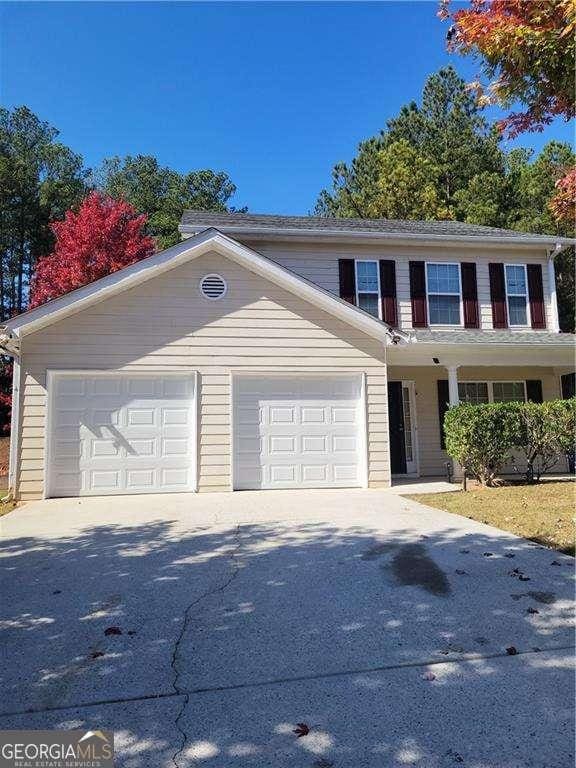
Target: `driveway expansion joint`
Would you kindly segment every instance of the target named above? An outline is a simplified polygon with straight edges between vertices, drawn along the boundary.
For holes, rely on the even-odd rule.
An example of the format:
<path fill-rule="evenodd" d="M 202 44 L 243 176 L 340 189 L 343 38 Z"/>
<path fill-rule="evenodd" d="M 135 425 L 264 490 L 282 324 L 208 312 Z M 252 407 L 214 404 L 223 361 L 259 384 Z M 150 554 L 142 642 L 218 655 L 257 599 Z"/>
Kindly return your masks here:
<path fill-rule="evenodd" d="M 232 550 L 227 556 L 232 572 L 223 583 L 206 591 L 187 605 L 183 612 L 179 631 L 173 646 L 171 658 L 171 667 L 174 673 L 172 684 L 174 691 L 174 696 L 182 696 L 182 702 L 174 721 L 175 726 L 180 736 L 179 744 L 171 759 L 175 768 L 179 768 L 178 758 L 182 753 L 188 740 L 188 732 L 181 726 L 181 721 L 189 701 L 191 691 L 180 688 L 179 682 L 181 671 L 179 665 L 181 644 L 187 632 L 193 609 L 206 599 L 215 594 L 224 592 L 235 579 L 239 571 L 236 559 L 241 546 L 240 535 L 240 525 L 238 524 L 234 532 L 235 545 Z"/>
<path fill-rule="evenodd" d="M 178 717 L 181 717 L 191 696 L 206 693 L 213 693 L 270 686 L 295 682 L 301 682 L 350 676 L 355 675 L 432 666 L 459 664 L 466 662 L 499 659 L 508 659 L 512 663 L 520 656 L 536 655 L 561 651 L 576 651 L 576 646 L 572 644 L 563 646 L 543 647 L 538 650 L 519 650 L 513 656 L 505 652 L 489 654 L 472 654 L 450 659 L 436 659 L 417 662 L 408 662 L 392 665 L 387 665 L 288 677 L 259 681 L 251 683 L 240 683 L 231 685 L 175 690 L 134 696 L 83 702 L 72 704 L 12 711 L 0 713 L 0 719 L 10 717 L 30 715 L 56 711 L 65 711 L 102 706 L 168 699 L 182 697 L 184 701 Z M 225 589 L 228 584 L 207 593 L 204 597 Z M 182 746 L 174 755 L 173 760 L 182 750 Z"/>

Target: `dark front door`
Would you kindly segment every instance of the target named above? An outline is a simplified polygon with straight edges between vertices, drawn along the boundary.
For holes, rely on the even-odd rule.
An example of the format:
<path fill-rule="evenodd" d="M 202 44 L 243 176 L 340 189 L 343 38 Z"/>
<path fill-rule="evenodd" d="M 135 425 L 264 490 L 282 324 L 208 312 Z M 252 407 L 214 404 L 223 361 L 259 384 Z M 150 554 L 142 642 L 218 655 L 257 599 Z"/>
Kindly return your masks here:
<path fill-rule="evenodd" d="M 406 474 L 406 460 L 404 426 L 402 382 L 388 382 L 388 407 L 391 462 L 391 470 L 392 474 Z"/>

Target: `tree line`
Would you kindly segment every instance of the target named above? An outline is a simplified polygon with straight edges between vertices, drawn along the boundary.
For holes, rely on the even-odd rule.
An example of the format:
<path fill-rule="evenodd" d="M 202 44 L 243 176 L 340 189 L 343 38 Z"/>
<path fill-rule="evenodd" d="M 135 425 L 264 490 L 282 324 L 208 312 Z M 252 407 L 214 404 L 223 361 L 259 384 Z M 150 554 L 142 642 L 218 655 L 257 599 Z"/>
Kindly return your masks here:
<path fill-rule="evenodd" d="M 81 156 L 58 140 L 58 129 L 39 118 L 26 105 L 12 109 L 0 108 L 0 321 L 26 309 L 29 299 L 29 291 L 36 264 L 40 258 L 51 253 L 56 240 L 51 224 L 63 220 L 67 211 L 78 209 L 82 201 L 94 190 L 112 198 L 128 203 L 140 214 L 146 214 L 145 231 L 154 239 L 155 247 L 160 250 L 179 241 L 178 224 L 184 208 L 218 211 L 231 210 L 229 203 L 237 188 L 225 172 L 206 169 L 181 173 L 161 165 L 155 157 L 142 155 L 106 158 L 97 169 L 86 168 Z"/>

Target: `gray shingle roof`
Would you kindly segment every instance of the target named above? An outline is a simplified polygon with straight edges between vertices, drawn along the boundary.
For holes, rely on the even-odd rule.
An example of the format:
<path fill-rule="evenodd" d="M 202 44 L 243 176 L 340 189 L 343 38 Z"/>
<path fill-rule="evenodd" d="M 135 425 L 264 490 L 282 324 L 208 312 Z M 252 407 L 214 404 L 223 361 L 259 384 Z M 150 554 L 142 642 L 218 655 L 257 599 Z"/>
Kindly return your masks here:
<path fill-rule="evenodd" d="M 288 216 L 265 214 L 239 213 L 220 213 L 185 210 L 181 220 L 181 226 L 199 231 L 206 228 L 213 227 L 224 232 L 228 230 L 277 230 L 282 229 L 320 232 L 364 233 L 410 235 L 422 235 L 488 238 L 521 240 L 526 242 L 537 241 L 564 242 L 566 238 L 557 238 L 552 235 L 543 235 L 523 233 L 512 230 L 482 226 L 453 221 L 412 221 L 385 219 L 335 218 L 306 216 Z"/>
<path fill-rule="evenodd" d="M 576 347 L 576 334 L 537 331 L 519 332 L 507 330 L 472 330 L 436 331 L 423 329 L 408 331 L 410 335 L 416 338 L 418 343 L 435 344 L 480 344 L 484 343 L 497 344 L 526 345 L 548 345 Z"/>

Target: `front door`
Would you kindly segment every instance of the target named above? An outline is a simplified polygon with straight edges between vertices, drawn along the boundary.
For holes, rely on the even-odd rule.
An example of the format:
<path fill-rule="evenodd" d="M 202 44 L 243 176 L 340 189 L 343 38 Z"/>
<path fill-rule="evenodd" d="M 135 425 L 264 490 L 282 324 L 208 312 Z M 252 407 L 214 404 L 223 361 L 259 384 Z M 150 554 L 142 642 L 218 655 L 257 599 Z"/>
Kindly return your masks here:
<path fill-rule="evenodd" d="M 390 435 L 391 467 L 392 474 L 417 474 L 416 439 L 414 383 L 407 381 L 390 381 L 388 386 L 389 429 Z"/>
<path fill-rule="evenodd" d="M 391 466 L 391 474 L 406 474 L 407 470 L 406 463 L 403 404 L 403 391 L 402 382 L 388 382 L 388 403 L 389 423 Z"/>

